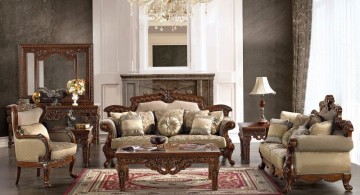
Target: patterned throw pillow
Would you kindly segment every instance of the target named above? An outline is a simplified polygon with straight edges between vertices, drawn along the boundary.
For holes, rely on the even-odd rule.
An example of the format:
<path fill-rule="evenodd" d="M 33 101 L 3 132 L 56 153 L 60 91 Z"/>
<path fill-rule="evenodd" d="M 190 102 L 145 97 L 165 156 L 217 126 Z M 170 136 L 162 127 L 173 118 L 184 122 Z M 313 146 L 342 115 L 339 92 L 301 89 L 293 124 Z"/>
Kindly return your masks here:
<path fill-rule="evenodd" d="M 309 117 L 308 121 L 307 121 L 305 126 L 308 128 L 310 128 L 313 124 L 322 122 L 322 121 L 321 117 L 313 114 L 312 113 Z"/>
<path fill-rule="evenodd" d="M 137 113 L 141 116 L 143 128 L 145 134 L 151 134 L 153 130 L 155 124 L 155 120 L 154 115 L 152 111 L 149 111 L 145 112 L 139 112 Z"/>
<path fill-rule="evenodd" d="M 168 137 L 171 136 L 175 135 L 179 133 L 181 129 L 181 124 L 178 118 L 173 116 L 166 116 L 168 117 L 163 117 L 159 120 L 158 125 L 158 130 L 161 135 L 168 136 Z"/>
<path fill-rule="evenodd" d="M 203 110 L 201 111 L 185 111 L 184 118 L 185 127 L 188 132 L 190 132 L 190 131 L 192 127 L 194 118 L 195 118 L 195 115 L 200 116 L 208 116 L 209 112 L 209 110 Z"/>
<path fill-rule="evenodd" d="M 111 118 L 115 119 L 116 118 L 121 118 L 121 116 L 126 114 L 129 112 L 118 113 L 120 112 L 110 112 L 110 114 Z"/>
<path fill-rule="evenodd" d="M 297 127 L 292 127 L 292 128 L 285 132 L 282 138 L 282 144 L 286 147 L 287 147 L 291 136 L 292 136 L 293 132 L 297 130 Z"/>
<path fill-rule="evenodd" d="M 313 124 L 310 128 L 309 131 L 310 129 L 310 134 L 313 135 L 330 135 L 332 131 L 332 125 L 333 121 L 323 121 L 325 122 L 317 123 Z"/>
<path fill-rule="evenodd" d="M 125 115 L 121 116 L 120 121 L 121 119 L 121 124 L 122 136 L 135 136 L 144 135 L 142 120 L 140 115 L 134 112 L 130 112 Z"/>
<path fill-rule="evenodd" d="M 282 138 L 285 133 L 288 129 L 292 127 L 290 122 L 288 121 L 290 120 L 276 119 L 271 119 L 270 122 L 267 138 L 266 138 L 265 142 L 274 143 L 282 143 Z"/>
<path fill-rule="evenodd" d="M 210 113 L 210 116 L 214 118 L 212 127 L 211 128 L 211 134 L 216 135 L 214 134 L 218 134 L 219 130 L 219 127 L 221 122 L 224 118 L 224 114 L 223 111 L 214 111 Z"/>
<path fill-rule="evenodd" d="M 214 117 L 208 116 L 196 116 L 193 121 L 192 126 L 190 133 L 192 135 L 210 135 L 213 123 Z"/>
<path fill-rule="evenodd" d="M 49 141 L 50 138 L 48 132 L 46 128 L 43 124 L 39 123 L 34 123 L 36 124 L 26 125 L 22 125 L 20 128 L 24 135 L 36 135 L 41 134 L 45 136 Z"/>

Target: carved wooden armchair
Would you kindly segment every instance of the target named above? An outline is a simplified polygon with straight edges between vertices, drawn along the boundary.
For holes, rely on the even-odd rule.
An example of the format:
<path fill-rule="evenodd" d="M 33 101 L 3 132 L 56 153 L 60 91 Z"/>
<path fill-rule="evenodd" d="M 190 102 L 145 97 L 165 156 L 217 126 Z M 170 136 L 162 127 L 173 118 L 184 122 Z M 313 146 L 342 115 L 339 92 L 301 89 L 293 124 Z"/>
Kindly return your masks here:
<path fill-rule="evenodd" d="M 286 185 L 284 192 L 286 193 L 290 191 L 293 183 L 298 180 L 309 182 L 316 182 L 322 180 L 333 182 L 341 180 L 346 191 L 351 191 L 352 187 L 349 183 L 351 176 L 351 165 L 350 152 L 353 147 L 352 135 L 353 127 L 351 122 L 342 119 L 342 110 L 341 106 L 335 104 L 334 96 L 328 94 L 323 101 L 320 102 L 320 111 L 313 110 L 306 122 L 290 129 L 286 132 L 291 133 L 287 141 L 284 142 L 285 133 L 282 139 L 282 143 L 266 143 L 266 141 L 260 144 L 259 150 L 262 161 L 258 168 L 263 169 L 267 166 L 273 174 L 285 179 Z M 295 124 L 297 118 L 303 118 L 308 116 L 297 113 L 290 113 L 288 118 L 282 118 L 289 120 Z M 306 127 L 312 120 L 317 118 L 317 121 Z M 318 130 L 318 134 L 313 132 Z M 309 128 L 304 130 L 300 128 Z M 326 129 L 328 133 L 324 133 Z M 302 132 L 308 132 L 303 134 Z"/>
<path fill-rule="evenodd" d="M 18 105 L 11 105 L 11 116 L 15 147 L 17 174 L 16 185 L 19 181 L 22 167 L 30 167 L 37 168 L 37 176 L 40 177 L 40 169 L 43 169 L 44 177 L 44 187 L 50 187 L 51 185 L 49 180 L 51 168 L 61 167 L 70 164 L 69 173 L 71 177 L 76 178 L 77 176 L 73 171 L 75 160 L 74 156 L 77 150 L 77 146 L 75 142 L 75 137 L 71 131 L 56 131 L 48 132 L 45 126 L 41 122 L 46 108 L 43 106 L 38 106 L 30 104 L 22 104 Z"/>

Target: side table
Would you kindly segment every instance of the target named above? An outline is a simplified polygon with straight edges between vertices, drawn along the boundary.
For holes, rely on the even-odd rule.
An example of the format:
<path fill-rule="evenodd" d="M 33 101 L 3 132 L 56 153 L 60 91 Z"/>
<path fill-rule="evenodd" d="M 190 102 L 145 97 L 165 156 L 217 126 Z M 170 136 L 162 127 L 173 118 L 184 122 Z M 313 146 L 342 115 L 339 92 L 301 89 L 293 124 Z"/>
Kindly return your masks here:
<path fill-rule="evenodd" d="M 252 137 L 256 139 L 257 140 L 266 139 L 267 134 L 269 126 L 269 124 L 261 124 L 261 125 L 256 122 L 245 122 L 243 123 L 238 123 L 239 127 L 239 132 L 238 134 L 240 139 L 241 151 L 241 164 L 249 164 L 250 160 L 250 142 Z"/>
<path fill-rule="evenodd" d="M 93 139 L 93 134 L 92 132 L 93 126 L 89 127 L 91 128 L 77 129 L 73 129 L 71 130 L 75 136 L 75 138 L 77 143 L 82 145 L 83 159 L 83 167 L 88 167 L 90 159 L 90 144 L 92 143 Z"/>

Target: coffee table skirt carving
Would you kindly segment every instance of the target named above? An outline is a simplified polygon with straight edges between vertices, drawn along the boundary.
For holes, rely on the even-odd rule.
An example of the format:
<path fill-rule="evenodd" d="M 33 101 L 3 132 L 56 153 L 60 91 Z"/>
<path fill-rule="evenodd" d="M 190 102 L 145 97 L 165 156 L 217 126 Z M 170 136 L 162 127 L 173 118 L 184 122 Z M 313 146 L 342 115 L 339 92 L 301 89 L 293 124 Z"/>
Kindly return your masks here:
<path fill-rule="evenodd" d="M 170 145 L 164 144 L 165 151 L 154 151 L 142 150 L 130 152 L 121 149 L 127 146 L 121 147 L 116 151 L 115 156 L 117 159 L 117 164 L 116 168 L 118 173 L 119 181 L 119 187 L 120 191 L 125 191 L 125 183 L 128 179 L 129 169 L 128 164 L 144 164 L 146 167 L 156 171 L 163 175 L 168 174 L 173 175 L 189 167 L 194 163 L 208 163 L 208 177 L 212 182 L 212 190 L 218 190 L 218 174 L 220 166 L 219 162 L 219 158 L 221 154 L 220 150 L 217 146 L 213 144 L 208 144 L 210 149 L 203 151 L 205 150 L 179 150 L 177 145 Z"/>

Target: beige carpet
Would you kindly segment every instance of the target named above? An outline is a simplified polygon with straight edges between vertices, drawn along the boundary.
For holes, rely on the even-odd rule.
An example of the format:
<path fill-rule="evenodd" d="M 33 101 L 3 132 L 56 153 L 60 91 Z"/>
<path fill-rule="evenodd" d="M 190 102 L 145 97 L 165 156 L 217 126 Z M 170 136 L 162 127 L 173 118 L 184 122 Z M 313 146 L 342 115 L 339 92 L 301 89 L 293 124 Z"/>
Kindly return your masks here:
<path fill-rule="evenodd" d="M 211 190 L 211 180 L 208 180 L 208 172 L 207 168 L 191 168 L 181 171 L 175 175 L 162 175 L 154 171 L 147 169 L 130 169 L 129 176 L 129 181 L 126 182 L 126 192 L 119 192 L 118 176 L 115 169 L 83 169 L 79 176 L 68 190 L 63 194 L 70 195 L 74 195 L 87 194 L 91 195 L 114 194 L 175 194 L 243 194 L 266 195 L 277 195 L 281 194 L 269 176 L 263 171 L 256 168 L 225 168 L 221 167 L 218 178 L 218 184 L 219 188 L 216 192 Z"/>

